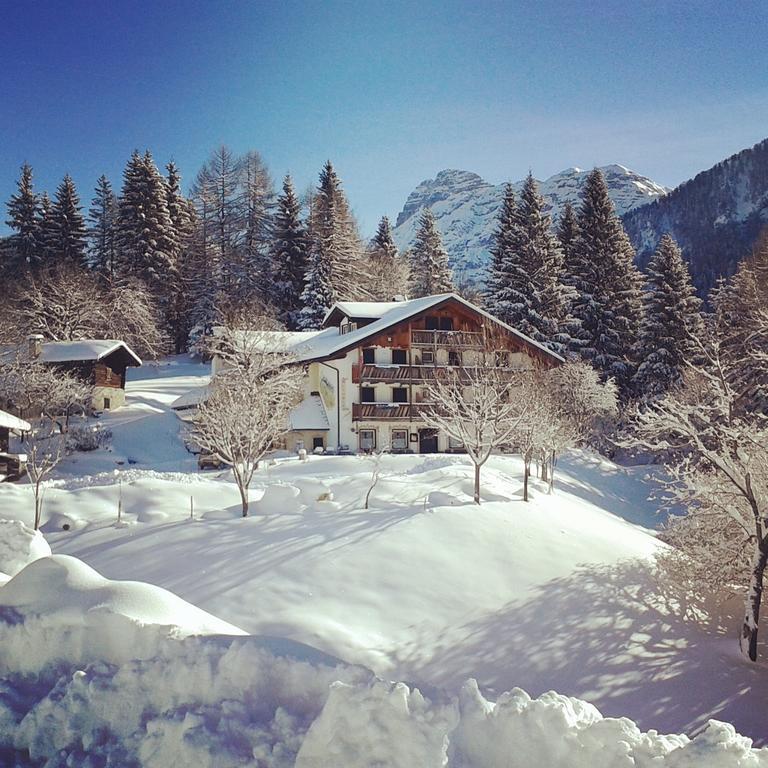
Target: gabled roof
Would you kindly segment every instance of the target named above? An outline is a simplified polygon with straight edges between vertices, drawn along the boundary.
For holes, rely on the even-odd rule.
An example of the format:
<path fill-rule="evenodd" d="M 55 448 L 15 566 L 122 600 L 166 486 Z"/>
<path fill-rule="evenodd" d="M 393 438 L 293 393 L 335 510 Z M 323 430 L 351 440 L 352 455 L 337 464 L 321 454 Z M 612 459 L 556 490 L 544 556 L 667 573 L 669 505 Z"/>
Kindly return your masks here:
<path fill-rule="evenodd" d="M 342 305 L 350 306 L 365 305 L 372 314 L 376 305 L 383 308 L 378 319 L 349 333 L 341 334 L 336 326 L 327 327 L 320 331 L 293 332 L 255 331 L 259 341 L 272 351 L 277 351 L 292 355 L 299 363 L 332 358 L 362 344 L 366 339 L 377 336 L 392 327 L 406 321 L 422 312 L 437 308 L 450 301 L 455 301 L 470 311 L 476 313 L 498 325 L 521 342 L 523 346 L 532 348 L 558 362 L 564 362 L 563 358 L 542 345 L 454 293 L 446 293 L 398 302 L 337 302 L 326 315 L 326 319 Z"/>
<path fill-rule="evenodd" d="M 53 363 L 83 361 L 98 361 L 121 349 L 134 361 L 133 365 L 142 366 L 142 361 L 122 340 L 108 339 L 104 340 L 90 339 L 84 339 L 75 341 L 42 342 L 41 348 L 40 361 L 46 363 Z"/>
<path fill-rule="evenodd" d="M 27 422 L 5 411 L 0 410 L 0 427 L 18 431 L 31 431 L 31 425 Z"/>
<path fill-rule="evenodd" d="M 358 345 L 368 338 L 378 335 L 392 327 L 409 319 L 422 312 L 436 308 L 450 301 L 454 301 L 498 325 L 520 341 L 525 346 L 533 348 L 558 362 L 564 362 L 563 358 L 543 345 L 491 315 L 481 308 L 471 303 L 454 293 L 446 293 L 400 302 L 373 302 L 365 303 L 372 307 L 377 304 L 383 305 L 386 309 L 376 321 L 347 334 L 340 334 L 337 327 L 327 328 L 311 338 L 296 345 L 291 351 L 301 362 L 332 357 Z"/>
<path fill-rule="evenodd" d="M 323 327 L 327 327 L 332 319 L 340 315 L 353 319 L 369 319 L 373 320 L 381 318 L 383 314 L 406 302 L 402 301 L 377 302 L 338 301 L 327 312 L 323 320 Z"/>

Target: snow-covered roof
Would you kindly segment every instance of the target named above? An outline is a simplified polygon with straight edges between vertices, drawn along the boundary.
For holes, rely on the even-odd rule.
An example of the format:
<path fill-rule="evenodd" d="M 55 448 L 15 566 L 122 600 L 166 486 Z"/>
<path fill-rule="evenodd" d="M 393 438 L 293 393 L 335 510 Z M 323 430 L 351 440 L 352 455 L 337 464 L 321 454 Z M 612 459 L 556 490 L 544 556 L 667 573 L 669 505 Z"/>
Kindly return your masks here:
<path fill-rule="evenodd" d="M 406 320 L 415 315 L 432 308 L 448 300 L 454 300 L 470 310 L 478 313 L 506 330 L 525 344 L 536 348 L 548 356 L 562 362 L 563 358 L 538 342 L 496 318 L 487 312 L 454 293 L 444 293 L 400 302 L 383 302 L 379 304 L 392 305 L 381 317 L 368 325 L 346 334 L 339 334 L 338 328 L 330 327 L 304 342 L 296 345 L 290 351 L 302 362 L 330 356 L 342 350 L 355 346 L 362 341 Z"/>
<path fill-rule="evenodd" d="M 244 335 L 254 334 L 249 343 L 263 344 L 270 350 L 291 355 L 300 363 L 329 357 L 341 351 L 358 345 L 368 338 L 376 335 L 422 312 L 437 306 L 448 300 L 454 300 L 502 327 L 525 344 L 535 348 L 553 359 L 563 362 L 563 358 L 539 343 L 454 293 L 443 293 L 416 299 L 394 302 L 337 302 L 331 310 L 342 304 L 351 305 L 369 305 L 371 313 L 375 306 L 388 307 L 378 319 L 349 333 L 341 334 L 338 327 L 332 326 L 319 331 L 290 332 L 276 331 L 239 331 Z"/>
<path fill-rule="evenodd" d="M 403 301 L 375 302 L 338 301 L 329 309 L 324 318 L 323 323 L 325 323 L 332 313 L 337 310 L 349 317 L 356 318 L 377 319 L 390 310 L 406 302 Z"/>
<path fill-rule="evenodd" d="M 0 427 L 21 431 L 31 431 L 31 425 L 27 422 L 5 411 L 0 410 Z"/>
<path fill-rule="evenodd" d="M 40 360 L 45 363 L 99 360 L 122 348 L 135 360 L 135 365 L 140 366 L 143 362 L 123 341 L 112 339 L 85 339 L 74 341 L 66 341 L 44 342 L 41 346 Z"/>
<path fill-rule="evenodd" d="M 330 429 L 330 425 L 325 408 L 321 399 L 318 395 L 310 395 L 292 409 L 289 415 L 290 430 L 313 430 L 322 431 Z"/>
<path fill-rule="evenodd" d="M 208 385 L 203 385 L 189 390 L 184 393 L 171 403 L 170 408 L 176 411 L 183 410 L 195 407 L 201 403 L 206 398 L 209 389 Z"/>

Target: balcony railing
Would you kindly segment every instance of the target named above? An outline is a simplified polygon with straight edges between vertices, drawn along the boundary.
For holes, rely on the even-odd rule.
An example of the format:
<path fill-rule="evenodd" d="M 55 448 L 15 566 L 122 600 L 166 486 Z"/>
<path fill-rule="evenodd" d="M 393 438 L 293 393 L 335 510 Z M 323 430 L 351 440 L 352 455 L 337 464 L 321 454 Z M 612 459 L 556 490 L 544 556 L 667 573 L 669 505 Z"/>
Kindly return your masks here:
<path fill-rule="evenodd" d="M 463 331 L 433 330 L 411 330 L 411 342 L 413 346 L 475 348 L 482 347 L 483 343 L 483 334 L 479 332 Z"/>
<path fill-rule="evenodd" d="M 377 383 L 390 383 L 394 384 L 423 383 L 433 381 L 437 375 L 453 372 L 468 383 L 482 373 L 482 368 L 479 372 L 471 366 L 425 365 L 365 365 L 361 367 L 353 366 L 352 383 L 372 384 Z M 523 368 L 505 367 L 498 367 L 497 371 L 512 378 L 515 372 L 519 372 Z"/>
<path fill-rule="evenodd" d="M 431 403 L 359 403 L 352 406 L 352 413 L 353 421 L 384 420 L 411 420 L 418 419 L 424 409 L 431 407 Z"/>

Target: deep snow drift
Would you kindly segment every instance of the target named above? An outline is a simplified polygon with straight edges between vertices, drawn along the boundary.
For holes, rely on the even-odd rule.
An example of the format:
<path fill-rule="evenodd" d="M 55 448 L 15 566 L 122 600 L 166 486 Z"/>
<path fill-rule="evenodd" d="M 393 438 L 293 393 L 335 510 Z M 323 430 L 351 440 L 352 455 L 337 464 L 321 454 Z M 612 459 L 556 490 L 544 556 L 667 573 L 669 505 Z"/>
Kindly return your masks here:
<path fill-rule="evenodd" d="M 370 768 L 374 766 L 397 768 L 530 768 L 582 768 L 636 766 L 727 768 L 768 766 L 768 749 L 757 751 L 730 726 L 714 722 L 692 742 L 685 737 L 644 734 L 629 720 L 604 719 L 591 704 L 549 692 L 535 701 L 518 688 L 491 703 L 481 695 L 474 680 L 466 683 L 457 698 L 428 698 L 405 684 L 380 681 L 367 672 L 295 643 L 246 636 L 161 589 L 146 584 L 110 582 L 73 557 L 55 556 L 35 560 L 0 589 L 0 675 L 0 758 L 3 766 L 119 766 L 222 768 L 250 765 L 266 768 Z"/>

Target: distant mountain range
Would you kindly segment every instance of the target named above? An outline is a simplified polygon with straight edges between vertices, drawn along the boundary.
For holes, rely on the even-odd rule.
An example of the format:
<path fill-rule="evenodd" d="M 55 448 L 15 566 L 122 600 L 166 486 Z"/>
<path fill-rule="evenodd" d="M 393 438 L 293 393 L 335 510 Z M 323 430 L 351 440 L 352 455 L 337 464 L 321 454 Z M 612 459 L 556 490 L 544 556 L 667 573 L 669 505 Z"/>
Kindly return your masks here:
<path fill-rule="evenodd" d="M 422 182 L 409 196 L 397 219 L 394 235 L 398 248 L 403 249 L 412 245 L 418 225 L 421 208 L 429 207 L 433 212 L 451 261 L 458 283 L 482 283 L 490 256 L 490 248 L 505 185 L 492 185 L 474 173 L 458 170 L 444 170 L 437 174 L 436 178 Z M 651 180 L 619 165 L 609 165 L 601 168 L 606 178 L 612 200 L 621 214 L 663 196 L 668 190 Z M 539 183 L 540 189 L 550 212 L 556 221 L 566 201 L 578 205 L 582 188 L 589 171 L 571 167 Z M 522 185 L 520 181 L 512 185 L 519 190 Z"/>
<path fill-rule="evenodd" d="M 768 138 L 749 149 L 745 149 L 685 182 L 663 197 L 649 204 L 632 210 L 624 216 L 624 225 L 637 250 L 639 264 L 645 265 L 662 235 L 667 231 L 679 242 L 690 265 L 693 279 L 701 295 L 706 295 L 719 276 L 728 276 L 733 272 L 739 260 L 749 253 L 759 233 L 768 223 Z"/>
<path fill-rule="evenodd" d="M 637 251 L 639 264 L 644 267 L 663 233 L 669 232 L 680 244 L 691 266 L 692 277 L 700 293 L 705 296 L 719 275 L 731 275 L 739 260 L 749 253 L 761 229 L 768 224 L 768 144 L 768 139 L 736 154 L 670 191 L 650 179 L 620 165 L 609 165 L 601 168 L 608 184 L 609 193 Z M 419 212 L 424 206 L 432 209 L 450 257 L 457 283 L 483 283 L 490 256 L 490 248 L 505 185 L 492 185 L 473 173 L 457 170 L 443 170 L 433 179 L 422 182 L 409 196 L 397 219 L 394 236 L 401 250 L 411 245 L 418 225 Z M 540 189 L 555 221 L 567 200 L 578 206 L 582 187 L 588 172 L 572 167 L 540 183 Z M 522 181 L 512 185 L 519 190 Z"/>

